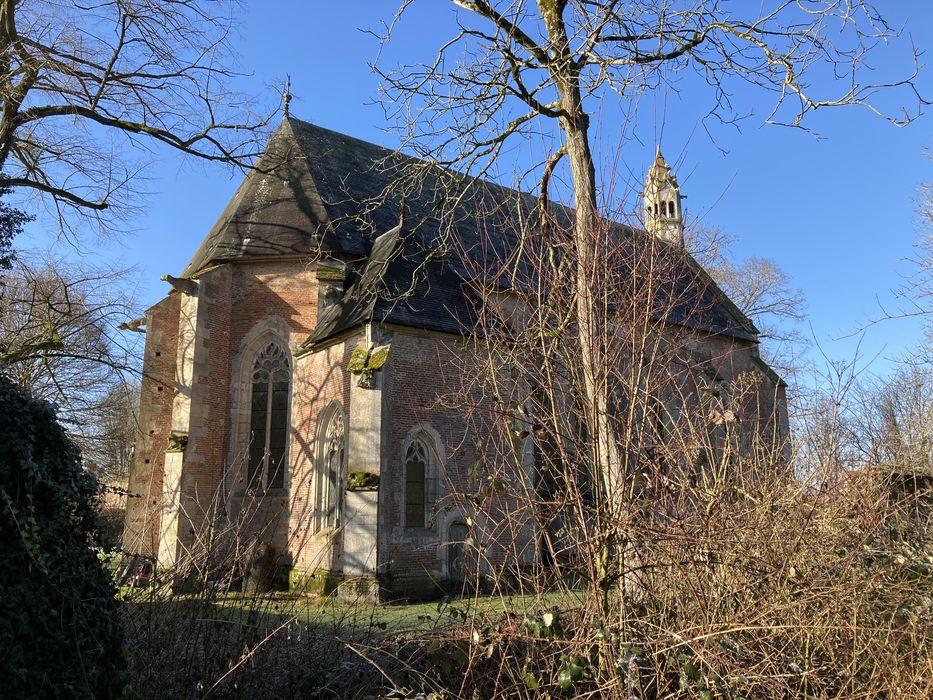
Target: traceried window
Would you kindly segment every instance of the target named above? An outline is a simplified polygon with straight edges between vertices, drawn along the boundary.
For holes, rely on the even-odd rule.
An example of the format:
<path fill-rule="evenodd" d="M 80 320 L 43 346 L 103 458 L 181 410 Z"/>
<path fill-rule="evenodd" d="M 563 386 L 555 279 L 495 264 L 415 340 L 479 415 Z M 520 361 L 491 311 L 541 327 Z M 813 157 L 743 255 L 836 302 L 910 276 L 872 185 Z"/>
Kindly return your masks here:
<path fill-rule="evenodd" d="M 323 463 L 321 470 L 323 481 L 320 491 L 322 520 L 325 527 L 340 527 L 341 500 L 343 489 L 345 457 L 345 443 L 343 414 L 338 410 L 334 410 L 324 437 Z"/>
<path fill-rule="evenodd" d="M 405 526 L 411 528 L 423 528 L 426 524 L 428 497 L 428 463 L 429 457 L 426 445 L 421 439 L 416 439 L 411 442 L 406 451 L 404 465 L 405 490 L 404 517 Z"/>
<path fill-rule="evenodd" d="M 257 489 L 283 488 L 285 484 L 288 426 L 288 409 L 290 374 L 289 360 L 284 349 L 275 342 L 270 342 L 259 354 L 254 364 L 251 378 L 250 421 L 250 433 L 248 475 L 250 488 Z"/>

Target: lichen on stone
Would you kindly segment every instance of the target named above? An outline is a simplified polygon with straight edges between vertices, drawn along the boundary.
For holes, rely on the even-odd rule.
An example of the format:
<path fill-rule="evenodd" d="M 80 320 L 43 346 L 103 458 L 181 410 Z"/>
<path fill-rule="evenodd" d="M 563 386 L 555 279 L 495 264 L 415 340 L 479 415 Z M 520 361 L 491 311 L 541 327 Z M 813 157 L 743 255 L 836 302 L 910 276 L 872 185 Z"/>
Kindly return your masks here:
<path fill-rule="evenodd" d="M 361 373 L 366 370 L 369 352 L 363 347 L 359 346 L 352 351 L 347 368 L 349 372 L 356 374 Z"/>
<path fill-rule="evenodd" d="M 347 491 L 374 491 L 378 490 L 380 480 L 380 476 L 371 472 L 359 471 L 349 473 L 346 488 Z"/>
<path fill-rule="evenodd" d="M 369 357 L 367 363 L 367 368 L 372 371 L 377 371 L 383 368 L 388 358 L 390 347 L 390 345 L 376 346 L 369 354 Z"/>
<path fill-rule="evenodd" d="M 376 346 L 372 350 L 368 350 L 362 346 L 358 346 L 353 350 L 347 367 L 348 371 L 354 374 L 367 374 L 371 375 L 375 372 L 380 371 L 386 365 L 391 345 Z"/>

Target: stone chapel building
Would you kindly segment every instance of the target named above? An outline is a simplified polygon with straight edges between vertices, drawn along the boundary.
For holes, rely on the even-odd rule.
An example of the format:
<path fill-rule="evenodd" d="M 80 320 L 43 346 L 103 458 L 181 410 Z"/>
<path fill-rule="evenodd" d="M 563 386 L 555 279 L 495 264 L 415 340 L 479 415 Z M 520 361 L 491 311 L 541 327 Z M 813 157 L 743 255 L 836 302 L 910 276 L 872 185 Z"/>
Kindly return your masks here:
<path fill-rule="evenodd" d="M 466 469 L 463 416 L 436 401 L 450 379 L 437 361 L 444 346 L 473 332 L 478 303 L 463 262 L 450 249 L 438 254 L 442 226 L 453 224 L 460 239 L 476 242 L 481 224 L 468 211 L 490 201 L 504 209 L 519 192 L 473 180 L 475 193 L 452 212 L 437 206 L 427 185 L 401 202 L 386 194 L 400 168 L 431 168 L 427 163 L 287 116 L 179 277 L 164 276 L 172 290 L 145 314 L 146 338 L 140 408 L 140 436 L 129 480 L 124 547 L 171 569 L 208 548 L 212 530 L 249 514 L 251 533 L 265 544 L 292 585 L 328 590 L 341 581 L 360 581 L 363 589 L 403 594 L 427 589 L 453 575 L 452 553 L 464 539 L 469 513 L 439 506 L 445 487 Z M 782 434 L 787 433 L 783 382 L 759 357 L 756 328 L 710 280 L 702 286 L 704 314 L 663 319 L 697 332 L 702 342 L 717 347 L 717 372 L 726 380 L 746 371 L 759 375 Z M 656 236 L 671 245 L 684 245 L 680 186 L 659 152 L 646 180 L 644 218 L 647 229 L 631 235 Z M 502 211 L 481 223 L 496 228 L 495 244 L 507 249 L 516 237 Z M 497 251 L 475 244 L 459 255 L 496 255 Z M 705 275 L 694 262 L 690 274 Z"/>

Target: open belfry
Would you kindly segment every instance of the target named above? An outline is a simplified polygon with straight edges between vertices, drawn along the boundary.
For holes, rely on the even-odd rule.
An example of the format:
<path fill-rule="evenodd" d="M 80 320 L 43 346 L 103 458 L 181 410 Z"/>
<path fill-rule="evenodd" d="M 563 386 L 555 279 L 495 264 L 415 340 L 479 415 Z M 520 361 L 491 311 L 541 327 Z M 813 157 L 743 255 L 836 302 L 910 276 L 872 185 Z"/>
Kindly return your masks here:
<path fill-rule="evenodd" d="M 171 290 L 145 316 L 146 339 L 140 409 L 141 437 L 130 476 L 124 547 L 169 569 L 204 558 L 229 530 L 272 562 L 282 585 L 324 592 L 346 588 L 370 598 L 428 595 L 458 577 L 470 532 L 480 525 L 468 498 L 483 460 L 483 437 L 458 403 L 444 398 L 461 386 L 477 336 L 489 297 L 482 273 L 490 259 L 519 259 L 523 210 L 536 208 L 538 199 L 479 179 L 453 178 L 465 194 L 453 198 L 444 172 L 412 157 L 286 116 L 261 156 L 182 271 L 164 277 Z M 719 423 L 730 420 L 786 437 L 787 421 L 783 382 L 758 355 L 758 332 L 685 250 L 681 189 L 659 150 L 645 183 L 643 227 L 616 226 L 615 237 L 632 251 L 651 245 L 676 249 L 679 300 L 659 322 L 680 338 L 704 369 L 705 391 L 720 397 L 741 376 L 755 379 L 756 401 L 719 411 Z M 522 565 L 542 561 L 542 533 L 519 523 L 487 537 L 484 560 Z M 404 169 L 423 172 L 419 187 L 399 196 L 392 185 Z M 496 281 L 496 303 L 509 303 L 519 287 Z M 531 437 L 524 462 L 532 471 L 544 446 Z M 572 217 L 572 211 L 554 206 L 559 216 Z"/>

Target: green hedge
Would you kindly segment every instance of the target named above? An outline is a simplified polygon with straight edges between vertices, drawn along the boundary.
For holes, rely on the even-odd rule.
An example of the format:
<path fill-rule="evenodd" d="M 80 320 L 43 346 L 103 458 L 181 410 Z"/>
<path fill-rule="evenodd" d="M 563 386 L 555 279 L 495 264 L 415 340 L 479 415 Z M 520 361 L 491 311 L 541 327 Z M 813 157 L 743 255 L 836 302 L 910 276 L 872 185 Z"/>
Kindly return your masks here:
<path fill-rule="evenodd" d="M 36 399 L 0 375 L 0 581 L 0 697 L 44 697 L 103 698 L 119 696 L 125 686 L 120 628 L 112 580 L 102 567 L 93 548 L 101 544 L 95 509 L 98 492 L 97 481 L 82 468 L 80 452 L 58 423 L 52 406 Z"/>

